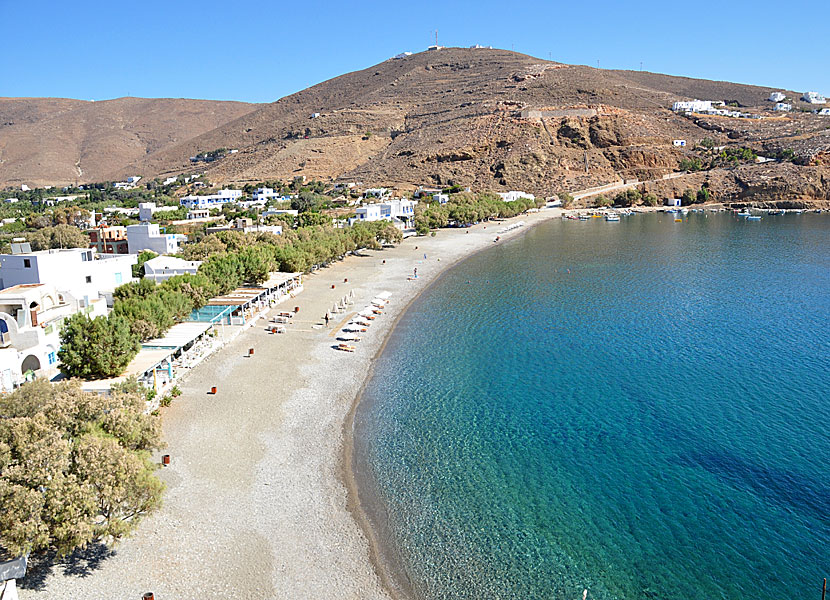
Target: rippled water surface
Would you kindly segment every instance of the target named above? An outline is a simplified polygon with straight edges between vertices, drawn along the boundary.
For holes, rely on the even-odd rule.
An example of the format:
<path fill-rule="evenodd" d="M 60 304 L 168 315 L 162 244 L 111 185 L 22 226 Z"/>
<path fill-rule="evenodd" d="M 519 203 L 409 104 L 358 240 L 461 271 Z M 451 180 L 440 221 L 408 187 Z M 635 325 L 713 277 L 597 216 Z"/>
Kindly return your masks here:
<path fill-rule="evenodd" d="M 619 223 L 555 221 L 539 226 L 520 238 L 476 255 L 451 271 L 415 302 L 401 321 L 379 361 L 356 417 L 356 446 L 367 493 L 375 495 L 389 526 L 382 532 L 420 598 L 581 598 L 585 588 L 593 598 L 678 599 L 819 597 L 821 581 L 830 571 L 830 219 L 824 215 L 791 215 L 747 222 L 728 215 L 691 214 L 682 225 L 665 215 L 631 216 Z"/>

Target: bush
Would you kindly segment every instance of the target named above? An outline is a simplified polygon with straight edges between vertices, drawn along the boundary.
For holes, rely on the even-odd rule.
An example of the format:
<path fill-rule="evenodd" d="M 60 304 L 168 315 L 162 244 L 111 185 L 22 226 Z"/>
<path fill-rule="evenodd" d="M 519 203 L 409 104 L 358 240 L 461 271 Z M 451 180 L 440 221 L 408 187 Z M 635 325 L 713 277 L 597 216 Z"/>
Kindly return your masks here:
<path fill-rule="evenodd" d="M 594 207 L 606 207 L 611 205 L 611 200 L 606 198 L 602 195 L 598 195 L 594 200 Z"/>
<path fill-rule="evenodd" d="M 182 395 L 182 392 L 180 388 L 176 385 L 174 385 L 172 389 L 170 391 L 170 395 L 175 398 L 176 398 Z"/>
<path fill-rule="evenodd" d="M 109 397 L 83 392 L 77 382 L 64 382 L 54 385 L 42 379 L 27 384 L 11 394 L 0 397 L 0 510 L 0 549 L 11 556 L 54 549 L 62 556 L 95 540 L 120 538 L 134 528 L 142 517 L 159 506 L 164 485 L 152 474 L 155 468 L 149 461 L 149 451 L 161 447 L 159 422 L 144 413 L 144 396 L 138 391 L 129 392 L 115 387 Z"/>
<path fill-rule="evenodd" d="M 686 206 L 695 203 L 697 196 L 694 190 L 690 189 L 685 189 L 681 197 L 681 201 L 682 205 Z"/>
<path fill-rule="evenodd" d="M 695 172 L 703 169 L 703 165 L 700 159 L 696 158 L 690 159 L 682 159 L 679 164 L 678 168 L 683 171 Z"/>

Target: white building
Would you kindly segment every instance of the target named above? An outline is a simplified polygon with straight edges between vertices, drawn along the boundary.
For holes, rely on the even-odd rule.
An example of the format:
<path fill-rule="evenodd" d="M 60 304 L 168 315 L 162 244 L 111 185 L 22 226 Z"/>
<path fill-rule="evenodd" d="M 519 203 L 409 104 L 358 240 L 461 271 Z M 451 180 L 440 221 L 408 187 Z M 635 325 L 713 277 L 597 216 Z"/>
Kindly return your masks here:
<path fill-rule="evenodd" d="M 407 51 L 398 54 L 393 57 L 393 59 L 397 60 L 406 58 L 412 55 L 412 52 Z"/>
<path fill-rule="evenodd" d="M 65 319 L 78 312 L 83 312 L 91 318 L 106 315 L 106 301 L 97 297 L 87 302 L 77 299 L 67 292 L 59 292 L 54 285 L 40 284 L 22 284 L 0 291 L 0 391 L 10 391 L 26 380 L 41 376 L 50 378 L 58 373 L 57 351 L 60 345 L 60 327 Z"/>
<path fill-rule="evenodd" d="M 56 249 L 33 252 L 29 251 L 28 244 L 12 244 L 13 253 L 0 255 L 0 288 L 8 288 L 24 284 L 46 284 L 54 286 L 60 293 L 67 293 L 88 304 L 100 297 L 106 298 L 108 304 L 112 304 L 112 293 L 116 287 L 132 281 L 132 267 L 137 261 L 137 255 L 98 255 L 90 248 Z"/>
<path fill-rule="evenodd" d="M 135 188 L 138 182 L 142 177 L 140 176 L 132 176 L 127 178 L 126 182 L 119 182 L 114 184 L 115 189 L 130 189 Z"/>
<path fill-rule="evenodd" d="M 686 140 L 681 140 L 677 139 L 679 140 L 673 140 L 673 146 L 678 147 L 685 147 L 686 145 Z"/>
<path fill-rule="evenodd" d="M 414 208 L 417 204 L 417 201 L 404 199 L 393 199 L 386 202 L 374 204 L 366 204 L 356 209 L 357 217 L 351 221 L 368 222 L 383 220 L 396 222 L 400 222 L 403 228 L 411 228 L 414 218 Z"/>
<path fill-rule="evenodd" d="M 315 119 L 320 117 L 322 115 L 318 112 L 315 112 L 310 115 L 311 120 L 312 119 Z"/>
<path fill-rule="evenodd" d="M 210 218 L 210 210 L 206 208 L 200 208 L 198 209 L 193 209 L 187 212 L 187 220 Z"/>
<path fill-rule="evenodd" d="M 511 202 L 523 198 L 531 200 L 535 200 L 535 196 L 533 194 L 527 193 L 520 191 L 511 191 L 507 192 L 502 192 L 498 193 L 504 202 Z"/>
<path fill-rule="evenodd" d="M 713 101 L 692 100 L 694 101 L 682 101 L 674 102 L 671 109 L 676 112 L 704 112 L 713 110 Z"/>
<path fill-rule="evenodd" d="M 668 206 L 673 207 L 677 207 L 681 206 L 681 199 L 679 198 L 667 198 L 665 201 L 665 205 Z"/>
<path fill-rule="evenodd" d="M 144 203 L 139 203 L 138 207 L 139 211 L 139 220 L 142 222 L 148 222 L 152 220 L 153 214 L 156 208 L 156 204 L 152 202 L 148 202 Z"/>
<path fill-rule="evenodd" d="M 777 112 L 790 112 L 792 109 L 792 105 L 788 103 L 779 102 L 774 105 L 773 110 Z"/>
<path fill-rule="evenodd" d="M 446 204 L 449 200 L 449 195 L 441 193 L 436 193 L 438 194 L 433 194 L 432 199 L 434 201 L 438 201 L 441 205 Z"/>
<path fill-rule="evenodd" d="M 381 204 L 367 204 L 361 206 L 356 209 L 356 220 L 366 222 L 378 221 L 382 219 L 381 214 Z"/>
<path fill-rule="evenodd" d="M 272 199 L 281 198 L 281 194 L 273 189 L 271 188 L 263 187 L 255 190 L 252 195 L 252 199 L 255 201 L 266 201 Z"/>
<path fill-rule="evenodd" d="M 178 180 L 178 176 L 173 176 L 165 179 L 162 185 L 166 186 L 174 183 Z"/>
<path fill-rule="evenodd" d="M 803 94 L 802 99 L 804 101 L 811 104 L 826 104 L 826 98 L 822 95 L 816 92 L 812 91 L 808 91 Z"/>
<path fill-rule="evenodd" d="M 771 93 L 768 99 L 769 101 L 777 103 L 782 102 L 786 99 L 786 95 L 782 92 L 774 92 L 772 93 Z"/>
<path fill-rule="evenodd" d="M 830 108 L 822 108 L 824 109 L 820 109 L 817 113 L 819 115 L 826 116 L 830 116 Z"/>
<path fill-rule="evenodd" d="M 135 225 L 131 225 L 127 226 L 127 230 L 128 250 L 130 254 L 136 254 L 144 250 L 150 250 L 158 254 L 174 254 L 178 252 L 179 248 L 179 243 L 186 241 L 187 237 L 181 234 L 161 234 L 159 224 L 145 223 Z"/>
<path fill-rule="evenodd" d="M 197 208 L 205 208 L 220 207 L 225 204 L 238 202 L 242 195 L 242 191 L 233 189 L 224 189 L 215 194 L 205 195 L 189 195 L 182 198 L 180 202 L 182 206 L 185 206 L 190 209 Z"/>
<path fill-rule="evenodd" d="M 191 274 L 195 274 L 202 263 L 201 261 L 188 261 L 180 258 L 167 256 L 159 256 L 145 262 L 143 266 L 145 275 L 144 278 L 151 279 L 158 283 L 160 283 L 176 275 Z"/>

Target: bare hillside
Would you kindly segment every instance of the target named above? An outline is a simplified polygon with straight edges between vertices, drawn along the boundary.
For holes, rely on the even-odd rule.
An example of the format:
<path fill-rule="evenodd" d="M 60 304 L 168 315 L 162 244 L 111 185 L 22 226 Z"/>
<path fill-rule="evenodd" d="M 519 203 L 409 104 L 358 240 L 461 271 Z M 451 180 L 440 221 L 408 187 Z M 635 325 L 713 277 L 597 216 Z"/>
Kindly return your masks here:
<path fill-rule="evenodd" d="M 752 122 L 737 118 L 713 124 L 676 115 L 668 109 L 675 100 L 695 98 L 722 100 L 769 113 L 769 88 L 629 71 L 610 71 L 551 62 L 503 50 L 455 48 L 422 53 L 340 76 L 269 104 L 205 134 L 144 158 L 130 168 L 152 174 L 175 173 L 192 168 L 188 156 L 221 147 L 235 147 L 241 151 L 207 167 L 213 181 L 244 182 L 303 175 L 323 179 L 355 180 L 368 184 L 460 184 L 493 189 L 517 188 L 543 193 L 584 187 L 621 177 L 658 178 L 676 169 L 688 151 L 673 146 L 673 139 L 686 139 L 690 145 L 706 136 L 776 147 L 798 142 L 813 154 L 830 149 L 822 119 L 811 114 Z"/>
<path fill-rule="evenodd" d="M 0 98 L 0 186 L 27 184 L 33 185 L 78 183 L 108 180 L 118 176 L 125 166 L 154 153 L 216 128 L 255 109 L 255 105 L 242 103 L 179 99 L 154 99 L 124 98 L 97 102 L 52 98 Z"/>

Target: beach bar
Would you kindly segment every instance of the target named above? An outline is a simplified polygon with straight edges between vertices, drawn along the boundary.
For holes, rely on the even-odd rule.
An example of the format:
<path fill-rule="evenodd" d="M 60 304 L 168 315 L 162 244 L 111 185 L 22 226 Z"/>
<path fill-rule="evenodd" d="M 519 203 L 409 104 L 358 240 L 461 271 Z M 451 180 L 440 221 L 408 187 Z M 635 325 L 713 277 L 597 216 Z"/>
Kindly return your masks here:
<path fill-rule="evenodd" d="M 259 286 L 239 287 L 222 296 L 210 299 L 205 306 L 192 312 L 190 317 L 190 321 L 205 322 L 216 324 L 243 326 L 264 309 L 275 305 L 301 291 L 302 291 L 302 273 L 286 273 L 276 272 L 270 274 L 270 278 Z"/>
<path fill-rule="evenodd" d="M 200 322 L 186 322 L 172 326 L 164 336 L 144 342 L 141 349 L 121 376 L 107 379 L 83 382 L 81 387 L 87 391 L 94 391 L 100 393 L 109 393 L 111 386 L 134 376 L 143 384 L 161 393 L 171 386 L 182 370 L 188 370 L 200 362 L 211 351 L 215 341 L 209 334 L 213 324 Z"/>

